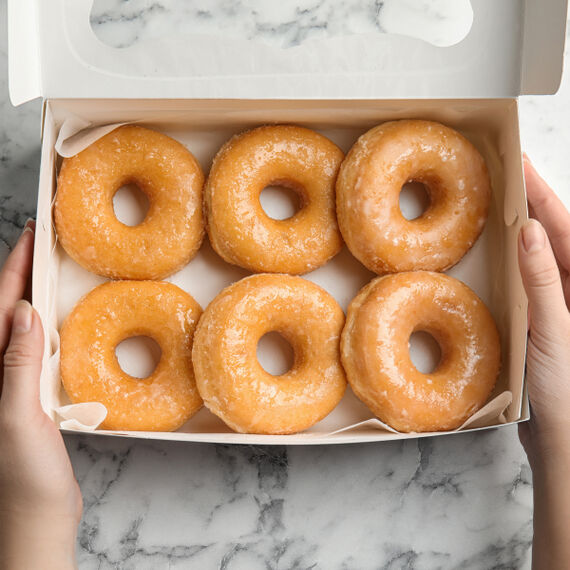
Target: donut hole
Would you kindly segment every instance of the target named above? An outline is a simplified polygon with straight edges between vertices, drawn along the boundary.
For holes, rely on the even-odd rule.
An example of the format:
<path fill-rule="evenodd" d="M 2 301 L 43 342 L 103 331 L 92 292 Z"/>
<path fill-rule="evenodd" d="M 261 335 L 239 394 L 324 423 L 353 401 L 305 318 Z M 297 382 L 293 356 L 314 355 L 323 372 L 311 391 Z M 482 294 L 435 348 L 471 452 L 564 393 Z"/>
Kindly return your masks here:
<path fill-rule="evenodd" d="M 423 183 L 412 180 L 404 184 L 399 195 L 399 208 L 404 218 L 408 220 L 413 220 L 422 216 L 429 207 L 431 202 L 427 186 Z"/>
<path fill-rule="evenodd" d="M 285 220 L 291 218 L 301 209 L 303 204 L 302 191 L 292 183 L 283 181 L 275 181 L 264 188 L 260 194 L 259 199 L 262 208 L 269 217 L 276 220 Z"/>
<path fill-rule="evenodd" d="M 151 338 L 146 336 L 134 336 L 126 339 L 119 343 L 115 349 L 115 354 L 122 370 L 127 374 L 135 378 L 141 379 L 148 378 L 155 370 L 162 356 L 162 352 L 158 343 Z"/>
<path fill-rule="evenodd" d="M 134 183 L 127 183 L 117 189 L 113 197 L 113 206 L 115 215 L 120 222 L 128 226 L 136 226 L 143 222 L 148 212 L 150 205 L 147 195 Z"/>
<path fill-rule="evenodd" d="M 427 374 L 433 373 L 439 365 L 442 354 L 440 346 L 436 339 L 429 333 L 425 331 L 416 331 L 410 336 L 409 343 L 410 358 L 415 367 L 420 373 Z"/>
<path fill-rule="evenodd" d="M 294 351 L 290 343 L 278 332 L 272 331 L 261 337 L 257 345 L 257 358 L 260 364 L 265 371 L 274 376 L 280 376 L 286 373 L 293 367 L 294 361 Z"/>

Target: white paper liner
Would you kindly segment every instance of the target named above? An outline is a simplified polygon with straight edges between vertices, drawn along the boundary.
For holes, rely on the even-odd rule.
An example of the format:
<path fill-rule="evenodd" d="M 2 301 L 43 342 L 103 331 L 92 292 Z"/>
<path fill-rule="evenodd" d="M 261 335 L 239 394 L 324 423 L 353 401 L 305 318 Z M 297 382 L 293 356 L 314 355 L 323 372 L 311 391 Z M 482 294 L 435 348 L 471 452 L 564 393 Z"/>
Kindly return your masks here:
<path fill-rule="evenodd" d="M 125 123 L 117 123 L 95 127 L 91 127 L 91 122 L 76 116 L 71 116 L 64 121 L 55 144 L 55 150 L 61 157 L 66 158 L 74 156 L 102 137 L 111 132 L 118 127 Z"/>
<path fill-rule="evenodd" d="M 81 431 L 95 431 L 104 420 L 107 415 L 107 410 L 105 406 L 98 402 L 88 402 L 86 403 L 72 404 L 60 407 L 55 409 L 58 415 L 64 418 L 59 422 L 60 428 Z"/>
<path fill-rule="evenodd" d="M 162 125 L 149 124 L 149 121 L 128 121 L 97 126 L 77 116 L 70 116 L 63 122 L 57 138 L 56 149 L 61 156 L 73 156 L 118 126 L 132 122 L 142 123 L 174 137 L 187 146 L 200 159 L 206 173 L 211 158 L 219 146 L 219 141 L 227 141 L 232 132 L 209 141 L 211 148 L 206 150 L 195 148 L 197 132 L 187 138 L 178 128 L 172 134 Z M 244 271 L 212 259 L 215 255 L 206 242 L 196 258 L 182 271 L 168 279 L 192 294 L 203 307 L 226 285 L 246 275 Z M 468 283 L 493 310 L 491 300 L 501 285 L 500 280 L 484 280 L 489 269 L 489 260 L 486 256 L 490 251 L 494 252 L 491 262 L 496 269 L 501 264 L 503 252 L 497 235 L 489 222 L 482 237 L 461 262 L 448 273 Z M 325 287 L 340 303 L 344 310 L 360 287 L 373 276 L 345 251 L 326 266 L 304 277 Z M 55 305 L 56 321 L 59 325 L 80 296 L 105 280 L 101 277 L 90 274 L 76 264 L 58 246 L 57 299 Z M 349 389 L 342 403 L 324 420 L 303 434 L 327 436 L 370 428 L 395 435 L 400 433 L 375 418 L 359 401 L 352 413 L 345 414 L 346 402 L 356 399 Z M 63 419 L 59 424 L 64 430 L 95 431 L 106 415 L 106 409 L 100 402 L 53 407 Z M 512 392 L 504 389 L 494 394 L 490 401 L 455 431 L 497 425 L 505 423 L 505 411 L 513 400 Z M 219 420 L 203 409 L 178 431 L 185 433 L 217 433 L 228 431 Z M 212 273 L 207 295 L 201 295 L 185 285 L 196 282 L 196 275 L 204 276 L 213 263 L 223 264 L 229 276 Z M 341 287 L 335 289 L 338 272 L 346 263 L 356 276 L 350 293 Z M 59 350 L 57 346 L 49 360 L 51 382 L 61 385 L 59 378 Z M 353 132 L 346 133 L 351 142 L 342 144 L 342 133 L 334 136 L 322 128 L 321 132 L 331 138 L 346 150 L 356 138 Z M 66 398 L 62 389 L 58 401 Z M 58 337 L 56 330 L 51 332 L 51 336 Z M 339 267 L 331 267 L 338 262 Z M 349 271 L 342 276 L 350 275 Z"/>
<path fill-rule="evenodd" d="M 506 423 L 506 419 L 504 415 L 505 410 L 512 402 L 512 394 L 509 390 L 501 394 L 492 400 L 470 417 L 459 427 L 449 431 L 454 432 L 466 429 Z M 373 418 L 334 431 L 329 434 L 330 435 L 366 428 L 371 428 L 390 432 L 395 434 L 402 433 L 394 429 L 377 418 Z"/>
<path fill-rule="evenodd" d="M 63 418 L 59 423 L 61 428 L 82 431 L 95 431 L 106 418 L 107 410 L 103 404 L 98 402 L 88 402 L 79 404 L 72 404 L 55 408 L 56 413 Z M 455 432 L 467 429 L 507 423 L 504 414 L 506 408 L 512 403 L 512 393 L 507 390 L 489 402 L 482 408 L 465 421 L 460 427 L 450 431 Z M 340 433 L 354 431 L 364 428 L 371 428 L 396 434 L 403 433 L 394 429 L 377 418 L 372 418 L 329 432 L 324 432 L 323 436 L 330 436 Z"/>

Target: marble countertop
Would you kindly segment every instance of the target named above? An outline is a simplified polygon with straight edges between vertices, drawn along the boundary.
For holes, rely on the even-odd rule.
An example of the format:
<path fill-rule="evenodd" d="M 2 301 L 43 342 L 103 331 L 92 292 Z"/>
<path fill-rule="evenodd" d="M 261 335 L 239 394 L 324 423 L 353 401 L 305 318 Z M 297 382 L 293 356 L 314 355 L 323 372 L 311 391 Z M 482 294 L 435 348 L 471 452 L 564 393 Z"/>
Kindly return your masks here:
<path fill-rule="evenodd" d="M 531 472 L 513 427 L 475 433 L 389 443 L 319 447 L 272 447 L 148 442 L 85 436 L 66 436 L 65 440 L 83 493 L 85 505 L 78 538 L 78 557 L 81 570 L 191 568 L 248 569 L 368 569 L 405 570 L 530 568 L 532 501 Z M 34 216 L 40 151 L 40 104 L 37 100 L 14 110 L 8 100 L 6 35 L 0 37 L 0 261 L 13 245 L 28 216 Z M 566 154 L 570 144 L 570 77 L 565 77 L 558 95 L 550 97 L 525 97 L 520 102 L 523 146 L 545 177 L 570 207 L 570 162 Z M 92 20 L 99 36 L 110 43 L 133 42 L 179 21 L 189 3 L 97 0 Z M 299 3 L 308 5 L 307 25 L 295 36 L 289 27 L 270 22 L 280 43 L 301 41 L 323 22 L 339 21 L 332 1 Z M 389 11 L 391 2 L 363 2 L 369 13 L 350 25 L 390 29 Z M 253 2 L 218 2 L 214 5 L 229 10 L 242 5 L 241 17 L 247 18 Z M 6 27 L 6 2 L 0 3 L 0 26 Z M 296 19 L 283 10 L 282 25 Z M 255 33 L 243 25 L 241 34 Z"/>

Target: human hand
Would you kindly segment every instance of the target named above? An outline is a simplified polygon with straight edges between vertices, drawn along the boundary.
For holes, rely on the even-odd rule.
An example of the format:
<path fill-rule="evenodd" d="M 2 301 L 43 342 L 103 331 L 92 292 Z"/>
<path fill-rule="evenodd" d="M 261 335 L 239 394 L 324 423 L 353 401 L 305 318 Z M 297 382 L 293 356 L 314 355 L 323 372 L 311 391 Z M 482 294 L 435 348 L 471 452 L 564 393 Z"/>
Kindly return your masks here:
<path fill-rule="evenodd" d="M 529 302 L 530 325 L 527 358 L 527 386 L 531 409 L 531 421 L 519 425 L 519 436 L 527 454 L 533 472 L 534 526 L 532 569 L 567 570 L 570 566 L 570 544 L 567 527 L 570 516 L 570 489 L 568 485 L 570 470 L 570 318 L 568 310 L 570 299 L 570 215 L 562 203 L 525 157 L 525 178 L 531 215 L 535 218 L 523 226 L 519 238 L 519 266 Z"/>
<path fill-rule="evenodd" d="M 519 238 L 519 266 L 529 301 L 530 330 L 527 358 L 527 385 L 532 417 L 530 421 L 519 426 L 520 439 L 532 463 L 536 458 L 566 452 L 570 455 L 570 316 L 568 310 L 570 299 L 570 215 L 560 200 L 536 171 L 526 156 L 524 163 L 528 199 L 531 216 L 537 219 L 531 220 L 522 228 Z"/>
<path fill-rule="evenodd" d="M 55 424 L 43 411 L 39 399 L 39 382 L 44 339 L 40 318 L 28 302 L 22 300 L 32 265 L 34 234 L 33 224 L 29 224 L 0 272 L 0 372 L 0 425 L 0 565 L 1 569 L 54 568 L 63 569 L 75 567 L 75 537 L 82 510 L 82 499 L 63 440 Z"/>

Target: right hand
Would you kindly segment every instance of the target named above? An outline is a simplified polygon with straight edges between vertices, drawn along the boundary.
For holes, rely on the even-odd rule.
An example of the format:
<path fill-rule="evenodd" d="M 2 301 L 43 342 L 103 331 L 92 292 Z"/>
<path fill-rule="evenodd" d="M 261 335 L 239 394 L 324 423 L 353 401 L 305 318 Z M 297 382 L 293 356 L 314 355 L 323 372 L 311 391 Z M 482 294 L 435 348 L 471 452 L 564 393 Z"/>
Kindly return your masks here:
<path fill-rule="evenodd" d="M 519 424 L 519 436 L 532 465 L 563 453 L 570 459 L 570 317 L 568 309 L 570 305 L 570 215 L 560 200 L 525 157 L 524 166 L 529 206 L 533 217 L 522 227 L 519 238 L 519 266 L 529 302 L 530 327 L 527 360 L 527 386 L 531 409 L 531 418 L 529 422 Z"/>

